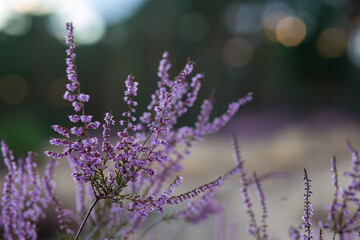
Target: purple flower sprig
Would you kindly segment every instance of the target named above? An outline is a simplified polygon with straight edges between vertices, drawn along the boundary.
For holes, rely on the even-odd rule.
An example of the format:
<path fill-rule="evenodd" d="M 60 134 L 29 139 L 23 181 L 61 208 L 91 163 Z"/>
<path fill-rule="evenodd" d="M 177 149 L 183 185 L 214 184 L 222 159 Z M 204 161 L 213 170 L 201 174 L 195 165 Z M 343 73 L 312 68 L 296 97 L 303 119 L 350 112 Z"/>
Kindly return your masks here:
<path fill-rule="evenodd" d="M 247 231 L 249 234 L 254 236 L 259 239 L 261 239 L 260 229 L 255 218 L 255 214 L 253 210 L 253 204 L 250 195 L 250 182 L 244 164 L 244 162 L 240 153 L 240 149 L 238 141 L 235 135 L 233 138 L 233 142 L 235 150 L 234 158 L 235 162 L 239 167 L 240 183 L 240 190 L 242 195 L 243 203 L 246 213 L 248 216 L 249 221 Z"/>
<path fill-rule="evenodd" d="M 83 126 L 75 126 L 70 129 L 57 125 L 53 125 L 52 128 L 58 133 L 67 138 L 65 139 L 51 138 L 50 144 L 64 147 L 64 151 L 60 153 L 56 153 L 52 151 L 46 150 L 45 154 L 52 158 L 60 158 L 67 156 L 73 152 L 79 152 L 83 157 L 80 159 L 75 158 L 74 164 L 75 164 L 81 169 L 86 169 L 85 173 L 75 172 L 72 176 L 80 182 L 86 182 L 91 180 L 91 176 L 94 172 L 94 168 L 101 168 L 98 159 L 98 154 L 94 150 L 98 143 L 96 138 L 89 138 L 88 133 L 89 130 L 96 129 L 100 126 L 100 122 L 92 122 L 92 116 L 85 114 L 84 103 L 89 101 L 90 96 L 81 92 L 75 60 L 76 59 L 74 37 L 74 28 L 72 23 L 67 23 L 65 28 L 69 31 L 66 37 L 66 43 L 69 47 L 66 51 L 67 56 L 66 60 L 67 70 L 66 68 L 67 78 L 71 83 L 66 84 L 66 90 L 63 97 L 66 100 L 71 102 L 75 112 L 81 112 L 81 115 L 77 114 L 69 116 L 69 120 L 73 123 L 81 122 Z M 78 138 L 76 141 L 70 141 L 69 139 L 72 135 Z"/>
<path fill-rule="evenodd" d="M 85 216 L 74 239 L 78 239 L 81 232 L 94 207 L 102 199 L 108 199 L 120 209 L 127 211 L 131 215 L 121 234 L 117 236 L 125 239 L 136 231 L 150 212 L 156 209 L 163 213 L 165 204 L 175 204 L 199 195 L 209 195 L 203 201 L 211 205 L 216 191 L 223 181 L 238 172 L 241 165 L 237 166 L 222 177 L 212 182 L 203 185 L 189 192 L 175 196 L 172 195 L 173 188 L 179 184 L 180 178 L 176 178 L 172 185 L 163 192 L 163 187 L 165 183 L 182 169 L 181 162 L 190 151 L 195 142 L 202 139 L 205 135 L 217 132 L 222 127 L 231 119 L 241 106 L 252 100 L 252 92 L 230 104 L 226 112 L 219 117 L 209 120 L 212 109 L 212 98 L 203 102 L 196 126 L 186 126 L 175 128 L 179 117 L 183 115 L 196 101 L 204 74 L 197 74 L 188 83 L 187 78 L 193 71 L 195 63 L 189 58 L 184 67 L 174 79 L 170 79 L 168 72 L 171 66 L 169 54 L 165 52 L 159 66 L 158 75 L 160 79 L 158 83 L 158 88 L 152 96 L 151 102 L 148 106 L 148 112 L 143 113 L 138 122 L 135 114 L 137 103 L 134 99 L 137 95 L 138 85 L 133 75 L 129 75 L 125 82 L 126 89 L 124 95 L 124 101 L 127 105 L 127 110 L 122 115 L 123 119 L 119 121 L 122 128 L 117 134 L 119 138 L 115 141 L 111 136 L 111 128 L 115 123 L 114 117 L 111 112 L 105 114 L 103 126 L 102 140 L 89 136 L 90 130 L 97 129 L 101 123 L 92 120 L 93 116 L 85 114 L 85 102 L 89 101 L 90 97 L 80 91 L 80 87 L 75 60 L 74 27 L 70 22 L 66 26 L 68 33 L 66 40 L 68 47 L 66 51 L 67 77 L 70 82 L 66 85 L 67 89 L 64 95 L 65 99 L 71 102 L 76 114 L 69 116 L 69 120 L 76 125 L 70 129 L 57 125 L 51 127 L 65 138 L 51 138 L 50 144 L 63 147 L 63 151 L 59 153 L 47 150 L 45 154 L 51 158 L 45 179 L 48 198 L 57 206 L 59 218 L 62 223 L 67 223 L 66 217 L 54 194 L 53 173 L 58 158 L 67 157 L 73 170 L 72 176 L 77 183 L 78 192 L 77 203 L 77 214 L 84 213 L 85 198 L 85 184 L 89 183 L 93 198 L 93 202 Z M 64 224 L 63 229 L 67 228 Z"/>
<path fill-rule="evenodd" d="M 164 208 L 163 208 L 165 204 L 173 205 L 188 200 L 195 198 L 196 196 L 201 195 L 206 191 L 210 191 L 223 183 L 223 178 L 221 177 L 214 181 L 207 183 L 188 192 L 179 195 L 171 196 L 172 192 L 172 188 L 178 186 L 183 178 L 177 177 L 174 181 L 170 186 L 170 187 L 166 189 L 165 193 L 161 195 L 158 199 L 151 195 L 145 199 L 141 199 L 141 196 L 127 197 L 123 197 L 127 200 L 133 202 L 126 208 L 129 210 L 137 213 L 144 217 L 148 216 L 148 213 L 152 211 L 156 208 L 160 212 L 164 212 Z"/>
<path fill-rule="evenodd" d="M 218 188 L 213 188 L 213 189 L 203 194 L 197 199 L 193 199 L 189 202 L 187 207 L 180 212 L 179 211 L 178 217 L 181 219 L 185 220 L 185 222 L 193 224 L 197 224 L 205 220 L 211 215 L 215 214 L 219 214 L 223 209 L 222 205 L 221 205 L 215 197 L 215 196 L 217 192 Z"/>
<path fill-rule="evenodd" d="M 80 84 L 78 79 L 78 75 L 75 62 L 76 56 L 75 51 L 74 53 L 75 48 L 74 37 L 74 29 L 72 23 L 66 23 L 66 29 L 68 30 L 68 34 L 66 37 L 66 43 L 69 47 L 66 51 L 67 56 L 66 61 L 67 68 L 66 70 L 68 79 L 70 83 L 66 85 L 67 90 L 64 95 L 64 99 L 71 102 L 76 112 L 82 111 L 82 117 L 81 121 L 85 123 L 85 130 L 86 128 L 86 123 L 92 120 L 86 118 L 84 110 L 84 102 L 88 102 L 90 98 L 89 95 L 81 93 L 80 88 Z M 73 121 L 80 120 L 75 116 L 71 118 Z M 87 122 L 86 120 L 91 120 Z M 86 134 L 86 132 L 83 133 Z"/>
<path fill-rule="evenodd" d="M 4 229 L 4 237 L 9 240 L 24 239 L 37 239 L 37 229 L 40 220 L 45 217 L 44 209 L 47 207 L 48 202 L 44 195 L 43 196 L 44 189 L 41 183 L 40 178 L 36 170 L 37 166 L 34 160 L 35 158 L 35 153 L 29 152 L 25 160 L 20 159 L 16 162 L 14 158 L 13 153 L 9 148 L 5 140 L 1 140 L 1 150 L 4 162 L 8 170 L 4 183 L 3 193 L 1 201 L 1 210 L 2 214 L 1 223 Z"/>
<path fill-rule="evenodd" d="M 258 177 L 254 171 L 253 178 L 249 178 L 248 174 L 245 167 L 244 162 L 240 153 L 240 149 L 238 139 L 234 134 L 233 138 L 234 152 L 234 160 L 236 164 L 236 167 L 229 171 L 225 176 L 229 175 L 238 174 L 240 178 L 240 190 L 242 197 L 242 202 L 246 213 L 248 217 L 248 223 L 247 230 L 248 234 L 253 236 L 259 240 L 265 240 L 269 239 L 267 231 L 267 224 L 266 220 L 268 216 L 268 209 L 267 204 L 266 197 L 262 189 L 260 182 L 268 179 L 276 177 L 289 178 L 289 173 L 283 172 L 271 172 L 263 174 Z M 250 194 L 250 186 L 253 184 L 257 194 L 260 206 L 262 211 L 260 223 L 257 222 L 254 210 L 253 209 L 254 205 Z"/>
<path fill-rule="evenodd" d="M 185 200 L 193 198 L 201 193 L 202 193 L 207 190 L 209 190 L 223 183 L 223 178 L 221 177 L 216 180 L 198 187 L 191 191 L 175 196 L 173 196 L 166 201 L 167 204 L 178 204 L 178 202 L 182 202 Z"/>
<path fill-rule="evenodd" d="M 254 185 L 259 199 L 261 208 L 262 208 L 261 225 L 259 231 L 261 235 L 261 239 L 263 240 L 267 240 L 268 238 L 267 232 L 266 230 L 267 226 L 266 219 L 268 217 L 268 213 L 267 206 L 266 198 L 260 184 L 260 182 L 255 172 L 252 174 L 254 175 L 253 178 Z"/>
<path fill-rule="evenodd" d="M 3 155 L 5 165 L 8 169 L 8 173 L 5 178 L 2 200 L 1 202 L 2 208 L 3 223 L 5 234 L 4 234 L 7 238 L 11 240 L 16 238 L 17 234 L 16 228 L 17 218 L 17 213 L 16 198 L 19 193 L 16 187 L 15 188 L 17 174 L 16 169 L 16 164 L 14 160 L 13 152 L 9 149 L 4 139 L 1 142 L 2 157 Z"/>
<path fill-rule="evenodd" d="M 313 235 L 311 218 L 313 214 L 313 209 L 310 200 L 311 195 L 313 194 L 310 188 L 311 188 L 311 181 L 312 181 L 308 176 L 306 169 L 304 168 L 303 178 L 305 187 L 304 190 L 305 190 L 304 199 L 304 215 L 302 218 L 303 222 L 302 226 L 301 226 L 305 233 L 305 234 L 301 235 L 304 240 L 308 240 L 315 239 L 314 235 Z"/>
<path fill-rule="evenodd" d="M 339 199 L 340 188 L 338 182 L 338 176 L 336 162 L 336 158 L 334 155 L 333 158 L 331 160 L 331 171 L 333 175 L 332 176 L 332 182 L 335 188 L 334 196 L 329 212 L 328 216 L 328 220 L 333 222 L 334 224 L 336 221 L 337 213 L 337 209 L 339 206 Z"/>
<path fill-rule="evenodd" d="M 71 235 L 74 233 L 73 232 L 70 227 L 71 220 L 68 215 L 65 214 L 64 210 L 62 205 L 58 199 L 55 195 L 55 179 L 54 181 L 56 167 L 58 166 L 58 162 L 56 158 L 51 158 L 49 162 L 46 165 L 45 171 L 45 175 L 43 179 L 44 190 L 47 201 L 55 206 L 55 211 L 56 211 L 60 226 L 60 229 L 66 233 L 66 235 Z"/>

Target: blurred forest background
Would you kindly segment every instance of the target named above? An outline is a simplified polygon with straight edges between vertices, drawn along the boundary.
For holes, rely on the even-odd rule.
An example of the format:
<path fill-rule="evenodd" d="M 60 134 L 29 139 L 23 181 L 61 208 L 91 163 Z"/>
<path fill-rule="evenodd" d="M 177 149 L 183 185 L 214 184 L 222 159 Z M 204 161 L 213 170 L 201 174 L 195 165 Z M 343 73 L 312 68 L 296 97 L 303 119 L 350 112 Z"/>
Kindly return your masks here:
<path fill-rule="evenodd" d="M 249 91 L 254 91 L 255 101 L 243 112 L 262 113 L 273 116 L 280 112 L 300 118 L 312 112 L 323 110 L 357 117 L 360 104 L 360 34 L 359 1 L 341 0 L 264 1 L 194 0 L 181 1 L 171 0 L 75 0 L 0 0 L 0 134 L 6 137 L 11 147 L 22 154 L 31 149 L 39 149 L 51 133 L 49 125 L 67 122 L 67 116 L 72 110 L 62 97 L 66 80 L 65 69 L 64 22 L 73 21 L 76 33 L 78 70 L 83 92 L 91 94 L 91 100 L 87 107 L 89 113 L 93 114 L 100 120 L 105 112 L 111 110 L 118 115 L 125 109 L 122 99 L 125 77 L 132 72 L 140 83 L 138 100 L 140 113 L 145 108 L 156 86 L 157 76 L 157 67 L 163 51 L 170 51 L 173 65 L 171 73 L 175 76 L 184 65 L 188 56 L 197 63 L 195 71 L 207 74 L 199 98 L 206 98 L 215 89 L 215 113 L 220 115 L 228 104 Z M 190 123 L 194 114 L 188 114 L 183 123 Z M 199 111 L 197 103 L 193 113 Z"/>
<path fill-rule="evenodd" d="M 138 113 L 144 111 L 150 99 L 150 94 L 156 89 L 158 63 L 164 51 L 169 51 L 173 66 L 170 72 L 174 77 L 182 69 L 188 57 L 197 63 L 195 71 L 206 73 L 199 98 L 204 100 L 214 89 L 215 105 L 214 117 L 224 112 L 228 104 L 250 91 L 254 92 L 254 101 L 244 107 L 222 133 L 198 145 L 185 166 L 184 186 L 180 191 L 186 191 L 204 182 L 212 180 L 233 166 L 232 155 L 231 134 L 238 134 L 248 169 L 262 173 L 273 170 L 293 171 L 295 177 L 290 181 L 270 181 L 264 183 L 265 194 L 271 192 L 269 199 L 272 233 L 281 239 L 286 236 L 289 221 L 295 224 L 299 223 L 302 215 L 302 184 L 300 178 L 303 167 L 308 167 L 310 176 L 314 179 L 314 192 L 318 199 L 314 204 L 315 218 L 326 217 L 323 206 L 329 200 L 331 183 L 329 160 L 333 153 L 339 158 L 339 172 L 350 166 L 350 157 L 343 144 L 349 138 L 356 149 L 360 149 L 360 0 L 255 0 L 251 1 L 209 0 L 0 0 L 0 137 L 5 137 L 17 156 L 23 156 L 29 149 L 38 152 L 41 157 L 50 136 L 56 136 L 49 126 L 54 124 L 69 125 L 67 115 L 74 113 L 71 107 L 62 97 L 66 84 L 65 63 L 65 22 L 74 22 L 78 70 L 83 92 L 90 94 L 91 98 L 86 107 L 88 114 L 93 114 L 96 120 L 103 120 L 104 113 L 112 110 L 117 121 L 126 107 L 123 103 L 124 81 L 131 72 L 139 83 Z M 231 215 L 243 223 L 241 229 L 246 226 L 235 179 L 227 194 L 220 196 L 227 202 Z M 57 175 L 63 184 L 58 184 L 58 191 L 73 193 L 68 170 Z M 192 124 L 199 110 L 200 100 L 182 119 L 180 124 Z M 200 232 L 198 228 L 184 232 L 184 239 L 192 239 L 195 233 L 203 239 L 210 234 L 207 228 Z M 74 203 L 73 198 L 64 197 L 66 207 Z"/>

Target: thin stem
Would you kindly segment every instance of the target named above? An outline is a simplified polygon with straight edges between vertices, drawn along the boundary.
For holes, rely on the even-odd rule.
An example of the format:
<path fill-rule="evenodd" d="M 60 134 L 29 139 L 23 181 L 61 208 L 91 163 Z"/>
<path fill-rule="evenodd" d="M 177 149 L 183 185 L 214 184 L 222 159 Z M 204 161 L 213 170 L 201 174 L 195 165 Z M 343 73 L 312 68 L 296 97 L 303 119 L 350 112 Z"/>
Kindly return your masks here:
<path fill-rule="evenodd" d="M 150 130 L 152 131 L 149 131 L 145 139 L 142 144 L 144 146 L 145 146 L 147 142 L 150 138 L 154 132 L 155 131 Z"/>
<path fill-rule="evenodd" d="M 85 217 L 82 222 L 74 239 L 74 240 L 78 240 L 79 237 L 81 232 L 84 227 L 86 222 L 92 211 L 92 210 L 100 199 L 101 198 L 96 197 L 96 198 L 90 207 Z"/>
<path fill-rule="evenodd" d="M 322 229 L 320 229 L 319 236 L 319 240 L 323 240 L 322 231 Z"/>

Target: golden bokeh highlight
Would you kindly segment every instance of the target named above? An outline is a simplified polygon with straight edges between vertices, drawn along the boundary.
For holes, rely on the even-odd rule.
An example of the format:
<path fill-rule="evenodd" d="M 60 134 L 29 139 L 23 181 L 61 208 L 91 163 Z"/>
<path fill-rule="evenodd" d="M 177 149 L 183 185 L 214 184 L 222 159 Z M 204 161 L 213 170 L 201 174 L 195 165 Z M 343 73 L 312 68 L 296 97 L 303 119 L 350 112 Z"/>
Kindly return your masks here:
<path fill-rule="evenodd" d="M 21 76 L 17 75 L 6 75 L 0 79 L 0 99 L 7 104 L 16 104 L 20 103 L 27 97 L 28 93 L 28 85 L 27 83 Z"/>
<path fill-rule="evenodd" d="M 327 58 L 335 58 L 341 56 L 346 52 L 347 48 L 348 40 L 348 36 L 344 29 L 338 28 L 328 28 L 330 29 L 326 29 L 319 34 L 316 44 L 318 52 L 323 56 Z"/>
<path fill-rule="evenodd" d="M 229 39 L 225 45 L 223 53 L 225 61 L 231 66 L 234 67 L 240 67 L 244 66 L 249 63 L 252 58 L 253 58 L 254 52 L 254 48 L 253 44 L 248 41 L 247 39 L 240 37 L 237 37 Z"/>
<path fill-rule="evenodd" d="M 300 44 L 304 39 L 306 35 L 306 27 L 304 22 L 300 19 L 296 17 L 292 16 L 289 16 L 282 19 L 277 23 L 275 31 L 277 40 L 282 44 L 285 46 L 290 47 L 296 46 Z"/>
<path fill-rule="evenodd" d="M 263 39 L 268 42 L 273 43 L 277 42 L 276 34 L 275 31 L 276 27 L 280 20 L 286 17 L 287 15 L 286 13 L 282 12 L 273 12 L 271 13 L 265 17 L 262 23 L 262 27 L 261 31 Z"/>
<path fill-rule="evenodd" d="M 18 13 L 25 14 L 34 14 L 36 15 L 49 14 L 54 11 L 55 5 L 56 7 L 56 2 L 54 1 L 34 0 L 13 0 L 9 2 L 9 4 L 10 8 L 14 11 Z"/>

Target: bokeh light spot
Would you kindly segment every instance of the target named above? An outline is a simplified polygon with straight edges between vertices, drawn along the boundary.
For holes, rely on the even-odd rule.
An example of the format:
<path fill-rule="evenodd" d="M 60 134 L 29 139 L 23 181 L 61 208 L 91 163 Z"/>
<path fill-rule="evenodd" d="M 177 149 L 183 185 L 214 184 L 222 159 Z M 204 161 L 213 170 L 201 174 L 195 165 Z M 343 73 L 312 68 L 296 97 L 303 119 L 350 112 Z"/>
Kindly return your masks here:
<path fill-rule="evenodd" d="M 248 41 L 247 39 L 241 37 L 237 37 L 229 40 L 228 41 L 225 45 L 223 55 L 224 53 L 224 58 L 225 60 L 230 66 L 235 67 L 240 67 L 245 65 L 249 63 L 252 58 L 254 54 L 254 48 L 253 44 Z"/>
<path fill-rule="evenodd" d="M 268 15 L 274 12 L 280 12 L 285 13 L 289 16 L 293 15 L 294 13 L 294 11 L 287 1 L 280 1 L 274 0 L 276 1 L 267 1 L 264 5 L 263 13 L 263 17 Z"/>
<path fill-rule="evenodd" d="M 94 44 L 101 40 L 105 34 L 106 30 L 106 24 L 104 20 L 88 2 L 84 0 L 71 1 L 67 0 L 62 2 L 62 3 L 54 14 L 49 17 L 49 29 L 53 35 L 63 42 L 64 42 L 64 37 L 66 34 L 64 27 L 66 22 L 72 21 L 75 27 L 75 42 L 80 44 L 89 45 Z"/>
<path fill-rule="evenodd" d="M 277 42 L 276 34 L 275 31 L 276 27 L 280 20 L 286 17 L 287 15 L 286 13 L 282 12 L 272 12 L 264 18 L 262 26 L 262 35 L 267 42 L 273 43 Z"/>
<path fill-rule="evenodd" d="M 259 17 L 260 17 L 261 5 L 254 3 L 244 3 L 236 2 L 229 5 L 226 10 L 224 17 L 225 23 L 229 30 L 233 32 L 233 34 L 247 34 L 256 33 L 259 29 L 260 24 Z"/>
<path fill-rule="evenodd" d="M 99 0 L 87 0 L 92 6 L 100 16 L 102 18 L 106 21 L 107 24 L 116 24 L 116 23 L 125 21 L 136 13 L 146 1 L 147 0 L 105 0 L 107 1 Z"/>
<path fill-rule="evenodd" d="M 7 104 L 16 104 L 20 103 L 25 99 L 28 94 L 28 85 L 27 83 L 21 76 L 17 75 L 6 75 L 0 79 L 0 99 Z"/>
<path fill-rule="evenodd" d="M 8 21 L 6 27 L 5 25 L 2 31 L 9 35 L 16 36 L 21 36 L 27 33 L 30 29 L 32 24 L 32 20 L 30 16 L 21 14 L 12 14 Z"/>
<path fill-rule="evenodd" d="M 289 16 L 284 18 L 280 20 L 276 26 L 275 33 L 276 31 L 276 37 L 279 42 L 285 46 L 290 47 L 296 46 L 300 44 L 304 39 L 306 35 L 306 27 L 304 22 L 298 18 L 293 16 Z"/>
<path fill-rule="evenodd" d="M 49 14 L 53 12 L 55 8 L 56 4 L 58 0 L 51 0 L 53 1 L 45 0 L 10 0 L 9 3 L 10 8 L 15 12 L 22 14 L 40 15 Z"/>
<path fill-rule="evenodd" d="M 330 28 L 321 32 L 318 38 L 317 39 L 317 49 L 322 56 L 329 58 L 333 58 L 338 57 L 342 55 L 346 52 L 347 46 L 347 42 L 348 38 L 346 33 L 343 29 L 339 28 Z"/>
<path fill-rule="evenodd" d="M 7 3 L 3 1 L 0 1 L 0 30 L 2 30 L 7 24 L 9 20 L 9 19 L 13 13 L 12 12 Z"/>

